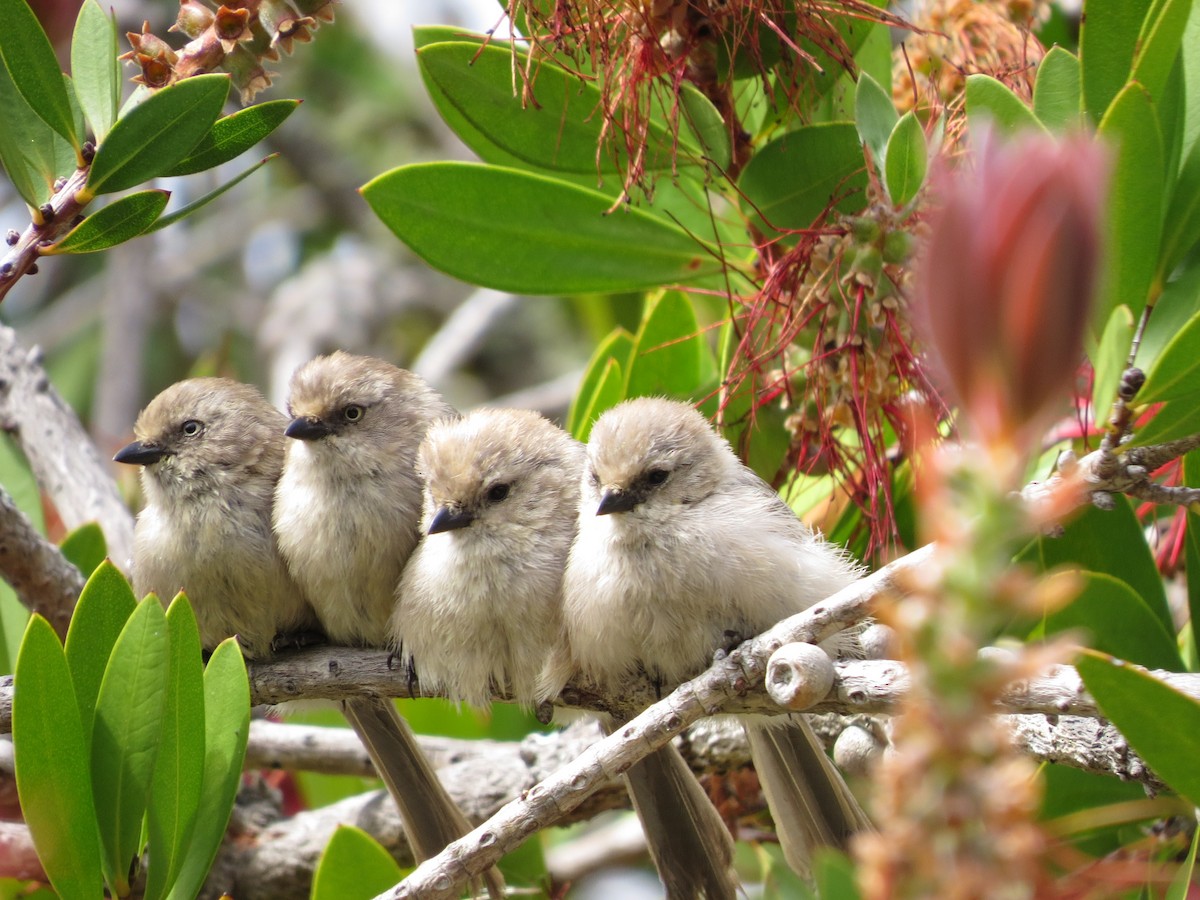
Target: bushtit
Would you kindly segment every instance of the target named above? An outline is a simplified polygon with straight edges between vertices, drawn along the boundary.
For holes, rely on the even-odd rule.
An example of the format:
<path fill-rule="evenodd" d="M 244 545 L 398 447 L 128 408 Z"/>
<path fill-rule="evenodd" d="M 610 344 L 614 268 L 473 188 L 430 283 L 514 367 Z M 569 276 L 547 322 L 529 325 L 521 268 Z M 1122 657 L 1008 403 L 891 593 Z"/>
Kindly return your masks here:
<path fill-rule="evenodd" d="M 394 641 L 413 662 L 423 684 L 479 707 L 488 705 L 494 685 L 508 691 L 516 701 L 530 707 L 549 695 L 540 674 L 561 639 L 561 582 L 578 515 L 579 487 L 584 461 L 584 447 L 540 415 L 529 411 L 492 409 L 432 426 L 419 450 L 419 467 L 425 478 L 424 538 L 406 568 L 399 587 L 394 623 Z M 668 746 L 626 772 L 627 785 L 670 897 L 734 898 L 737 889 L 729 869 L 733 844 L 723 823 L 676 749 Z"/>
<path fill-rule="evenodd" d="M 686 404 L 663 399 L 641 398 L 624 402 L 601 416 L 592 430 L 582 488 L 579 531 L 564 578 L 564 618 L 573 660 L 587 676 L 611 685 L 641 668 L 671 685 L 699 674 L 733 635 L 750 637 L 846 586 L 860 575 L 846 554 L 815 536 L 769 486 L 743 464 L 700 414 Z M 849 836 L 869 823 L 801 716 L 744 718 L 751 751 L 788 863 L 804 874 L 814 844 L 844 847 Z"/>
<path fill-rule="evenodd" d="M 195 610 L 203 647 L 211 652 L 222 639 L 236 634 L 247 658 L 268 656 L 277 632 L 291 633 L 315 627 L 312 611 L 285 567 L 271 529 L 272 503 L 284 456 L 282 431 L 287 421 L 255 388 L 223 378 L 197 378 L 176 383 L 157 395 L 138 417 L 134 429 L 137 439 L 116 453 L 115 461 L 140 466 L 145 503 L 135 526 L 133 581 L 139 596 L 153 591 L 166 601 L 184 589 Z"/>
<path fill-rule="evenodd" d="M 415 465 L 417 449 L 431 422 L 457 413 L 419 377 L 380 360 L 339 351 L 307 362 L 292 376 L 288 404 L 291 420 L 281 432 L 290 439 L 275 501 L 274 526 L 281 551 L 291 573 L 309 597 L 324 630 L 332 642 L 349 646 L 388 647 L 395 590 L 402 570 L 419 539 L 422 487 Z M 398 806 L 415 856 L 424 861 L 471 828 L 445 790 L 389 698 L 363 697 L 343 702 L 343 712 L 359 735 Z M 494 898 L 503 894 L 503 882 L 494 868 L 485 878 Z"/>

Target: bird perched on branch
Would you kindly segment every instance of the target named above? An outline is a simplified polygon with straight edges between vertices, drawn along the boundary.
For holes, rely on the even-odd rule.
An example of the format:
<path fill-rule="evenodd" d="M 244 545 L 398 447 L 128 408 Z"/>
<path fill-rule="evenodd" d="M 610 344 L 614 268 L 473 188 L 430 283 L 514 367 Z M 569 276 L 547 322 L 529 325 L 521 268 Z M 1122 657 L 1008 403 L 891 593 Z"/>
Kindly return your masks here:
<path fill-rule="evenodd" d="M 315 616 L 279 555 L 271 525 L 272 505 L 284 458 L 284 417 L 253 387 L 223 378 L 197 378 L 175 383 L 156 396 L 139 415 L 134 428 L 136 439 L 113 457 L 118 462 L 140 466 L 145 503 L 135 526 L 133 584 L 140 596 L 153 591 L 165 600 L 184 590 L 195 610 L 203 649 L 210 651 L 225 638 L 236 635 L 247 658 L 268 657 L 277 634 L 315 629 Z"/>
<path fill-rule="evenodd" d="M 291 378 L 288 405 L 291 420 L 283 433 L 290 439 L 275 502 L 274 527 L 288 569 L 310 599 L 327 637 L 337 645 L 388 647 L 396 587 L 403 569 L 420 538 L 422 484 L 415 467 L 417 450 L 429 426 L 440 418 L 457 416 L 454 410 L 418 376 L 377 359 L 338 351 L 303 364 Z M 415 856 L 424 861 L 470 830 L 468 822 L 449 797 L 390 698 L 364 697 L 343 702 L 344 714 L 360 736 L 399 808 Z M 494 898 L 503 895 L 503 882 L 494 868 L 485 879 Z"/>
<path fill-rule="evenodd" d="M 672 685 L 701 673 L 733 636 L 750 637 L 828 596 L 858 578 L 860 572 L 844 552 L 814 535 L 767 484 L 739 461 L 728 444 L 687 403 L 639 397 L 603 413 L 592 429 L 583 481 L 578 534 L 564 578 L 564 615 L 571 656 L 585 675 L 609 686 L 641 669 Z M 743 718 L 753 759 L 789 865 L 806 875 L 814 846 L 844 847 L 852 833 L 869 825 L 866 817 L 801 715 Z"/>

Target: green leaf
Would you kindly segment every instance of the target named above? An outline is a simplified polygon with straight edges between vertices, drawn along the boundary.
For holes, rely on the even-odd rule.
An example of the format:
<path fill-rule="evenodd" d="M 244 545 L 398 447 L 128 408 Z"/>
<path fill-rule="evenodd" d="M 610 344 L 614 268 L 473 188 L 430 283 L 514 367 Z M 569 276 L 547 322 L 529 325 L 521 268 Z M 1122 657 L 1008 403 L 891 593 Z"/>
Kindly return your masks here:
<path fill-rule="evenodd" d="M 1195 379 L 1200 372 L 1200 312 L 1196 312 L 1168 342 L 1150 368 L 1144 385 L 1137 395 L 1138 406 L 1164 401 L 1193 394 L 1200 390 L 1200 383 Z"/>
<path fill-rule="evenodd" d="M 1182 64 L 1183 79 L 1184 108 L 1181 113 L 1181 147 L 1183 156 L 1189 156 L 1200 135 L 1200 4 L 1193 3 L 1193 8 L 1184 32 L 1181 48 L 1180 60 Z"/>
<path fill-rule="evenodd" d="M 200 806 L 186 856 L 168 896 L 168 900 L 193 900 L 203 883 L 219 848 L 229 821 L 242 772 L 250 719 L 249 685 L 243 657 L 235 639 L 229 638 L 219 644 L 204 671 L 205 753 Z"/>
<path fill-rule="evenodd" d="M 1097 419 L 1103 421 L 1115 398 L 1129 354 L 1134 330 L 1134 318 L 1128 307 L 1122 304 L 1114 309 L 1108 321 L 1098 347 L 1092 355 L 1095 374 L 1092 400 Z"/>
<path fill-rule="evenodd" d="M 367 900 L 385 892 L 403 878 L 404 872 L 387 851 L 367 833 L 356 827 L 342 824 L 338 826 L 322 854 L 314 875 L 310 900 Z"/>
<path fill-rule="evenodd" d="M 107 546 L 104 534 L 98 523 L 90 522 L 76 528 L 65 537 L 60 545 L 61 552 L 81 573 L 85 579 L 89 578 L 107 557 Z"/>
<path fill-rule="evenodd" d="M 928 156 L 924 132 L 914 113 L 910 110 L 898 120 L 889 138 L 885 154 L 884 176 L 889 196 L 896 207 L 903 207 L 913 200 L 924 181 L 928 166 Z"/>
<path fill-rule="evenodd" d="M 617 374 L 627 365 L 634 346 L 634 338 L 624 327 L 618 327 L 605 337 L 596 348 L 587 366 L 568 413 L 567 430 L 579 440 L 584 442 L 597 413 L 593 408 L 601 395 L 602 385 L 612 379 L 614 367 Z M 601 411 L 623 400 L 623 377 L 615 389 L 618 394 L 615 401 L 602 407 Z M 612 396 L 614 388 L 610 386 L 603 389 L 606 396 Z"/>
<path fill-rule="evenodd" d="M 1200 831 L 1196 831 L 1191 841 L 1189 851 L 1172 880 L 1165 896 L 1165 900 L 1187 900 L 1190 892 L 1198 847 L 1200 849 Z"/>
<path fill-rule="evenodd" d="M 119 198 L 86 218 L 54 244 L 42 249 L 43 255 L 66 254 L 82 254 L 102 251 L 133 239 L 145 233 L 159 217 L 166 206 L 171 192 L 155 189 L 138 192 Z"/>
<path fill-rule="evenodd" d="M 864 72 L 859 77 L 855 98 L 856 126 L 860 139 L 870 151 L 877 169 L 882 172 L 885 164 L 887 143 L 900 118 L 890 95 L 868 73 Z"/>
<path fill-rule="evenodd" d="M 1086 633 L 1085 646 L 1149 667 L 1180 671 L 1183 665 L 1173 636 L 1137 593 L 1124 581 L 1110 575 L 1092 572 L 1070 572 L 1051 576 L 1051 581 L 1061 579 L 1076 580 L 1082 583 L 1079 594 L 1067 605 L 1048 614 L 1040 627 L 1045 634 L 1056 634 L 1069 631 Z"/>
<path fill-rule="evenodd" d="M 850 123 L 826 123 L 801 127 L 770 142 L 758 150 L 744 169 L 738 182 L 743 213 L 769 228 L 777 231 L 810 228 L 835 199 L 834 209 L 851 214 L 864 208 L 867 176 L 856 127 Z"/>
<path fill-rule="evenodd" d="M 459 163 L 433 163 L 404 166 L 379 176 L 360 189 L 372 209 L 401 240 L 429 264 L 464 281 L 517 293 L 542 294 L 636 291 L 667 283 L 688 281 L 719 271 L 722 264 L 683 230 L 638 209 L 619 209 L 609 213 L 613 201 L 606 195 L 532 173 L 498 167 Z"/>
<path fill-rule="evenodd" d="M 1101 301 L 1094 312 L 1095 322 L 1106 322 L 1116 305 L 1127 304 L 1135 316 L 1139 316 L 1146 302 L 1159 257 L 1159 246 L 1163 223 L 1164 151 L 1156 115 L 1149 96 L 1139 85 L 1131 84 L 1121 91 L 1100 123 L 1099 134 L 1115 151 L 1108 200 L 1107 237 Z"/>
<path fill-rule="evenodd" d="M 297 100 L 280 99 L 245 108 L 215 121 L 210 131 L 185 158 L 161 175 L 166 177 L 187 175 L 211 169 L 234 159 L 253 147 L 279 127 L 301 103 Z"/>
<path fill-rule="evenodd" d="M 667 291 L 648 299 L 642 323 L 636 336 L 626 375 L 624 394 L 626 398 L 663 395 L 684 399 L 693 397 L 704 380 L 705 356 L 711 356 L 705 337 L 699 326 L 693 306 L 686 296 L 676 291 Z"/>
<path fill-rule="evenodd" d="M 156 900 L 165 894 L 183 864 L 199 810 L 204 771 L 205 719 L 202 650 L 196 618 L 187 600 L 180 595 L 172 603 L 166 614 L 170 648 L 170 682 L 167 689 L 161 740 L 154 770 L 148 810 L 148 826 L 150 858 L 145 895 L 146 900 Z"/>
<path fill-rule="evenodd" d="M 187 78 L 157 92 L 119 119 L 97 150 L 86 187 L 93 194 L 125 190 L 168 172 L 192 151 L 208 133 L 220 114 L 228 94 L 230 80 L 227 75 L 207 74 Z"/>
<path fill-rule="evenodd" d="M 105 560 L 93 572 L 86 583 L 74 610 L 66 639 L 66 657 L 71 673 L 86 745 L 90 752 L 96 704 L 104 674 L 113 648 L 127 621 L 137 607 L 132 590 L 124 576 L 110 561 Z"/>
<path fill-rule="evenodd" d="M 24 817 L 49 880 L 63 900 L 88 900 L 102 896 L 100 849 L 96 832 L 96 815 L 88 773 L 87 752 L 70 675 L 61 645 L 48 621 L 36 615 L 31 618 L 18 658 L 13 700 L 12 726 L 17 788 Z"/>
<path fill-rule="evenodd" d="M 141 851 L 142 829 L 162 728 L 170 661 L 167 627 L 162 604 L 151 595 L 140 602 L 117 639 L 104 674 L 96 704 L 91 753 L 92 780 L 102 845 L 105 851 L 104 868 L 112 891 L 122 897 L 128 892 L 130 864 Z"/>
<path fill-rule="evenodd" d="M 23 454 L 11 436 L 0 432 L 0 483 L 13 500 L 19 510 L 27 516 L 36 530 L 44 535 L 45 527 L 40 489 Z M 9 586 L 0 580 L 0 675 L 14 672 L 18 652 L 30 615 Z"/>
<path fill-rule="evenodd" d="M 1033 109 L 1036 116 L 1048 130 L 1061 132 L 1077 129 L 1082 125 L 1082 91 L 1079 59 L 1068 51 L 1056 45 L 1047 53 L 1038 67 L 1033 97 Z"/>
<path fill-rule="evenodd" d="M 6 69 L 0 63 L 0 121 L 4 121 L 4 127 L 0 129 L 0 160 L 15 188 L 27 205 L 37 207 L 50 199 L 56 174 L 54 141 L 66 146 L 65 142 L 36 115 L 17 90 Z"/>
<path fill-rule="evenodd" d="M 1086 687 L 1106 717 L 1110 719 L 1150 768 L 1175 790 L 1186 797 L 1193 804 L 1200 803 L 1200 773 L 1195 764 L 1200 748 L 1200 704 L 1146 673 L 1115 659 L 1089 651 L 1078 658 L 1077 667 Z"/>
<path fill-rule="evenodd" d="M 972 133 L 978 134 L 981 127 L 989 125 L 1002 135 L 1011 136 L 1025 130 L 1034 129 L 1045 132 L 1045 128 L 1025 102 L 998 80 L 988 75 L 974 74 L 966 78 L 966 104 L 969 127 Z"/>
<path fill-rule="evenodd" d="M 1143 86 L 1155 102 L 1161 102 L 1168 78 L 1178 56 L 1183 35 L 1192 7 L 1192 0 L 1162 0 L 1152 3 L 1138 40 L 1129 78 Z"/>
<path fill-rule="evenodd" d="M 61 71 L 50 42 L 29 5 L 23 0 L 0 0 L 0 21 L 5 24 L 0 30 L 0 61 L 7 70 L 17 90 L 39 118 L 77 150 L 81 142 L 75 130 L 74 116 Z"/>
<path fill-rule="evenodd" d="M 1200 241 L 1200 142 L 1195 142 L 1180 168 L 1179 176 L 1174 186 L 1165 220 L 1164 232 L 1157 271 L 1159 280 L 1164 280 L 1174 272 L 1176 268 Z"/>
<path fill-rule="evenodd" d="M 1178 439 L 1200 432 L 1200 392 L 1177 397 L 1157 410 L 1149 423 L 1136 429 L 1132 439 L 1122 449 L 1140 446 L 1150 446 Z M 1135 412 L 1139 416 L 1145 409 L 1139 407 Z"/>
<path fill-rule="evenodd" d="M 1120 91 L 1126 87 L 1141 29 L 1152 0 L 1089 0 L 1087 14 L 1082 21 L 1080 31 L 1080 51 L 1085 108 L 1094 121 L 1099 121 Z"/>
<path fill-rule="evenodd" d="M 259 161 L 229 181 L 199 198 L 171 213 L 159 217 L 146 232 L 151 233 L 158 231 L 198 211 L 229 190 L 244 180 L 260 168 L 277 157 L 279 153 L 273 153 Z"/>
<path fill-rule="evenodd" d="M 79 10 L 71 46 L 71 68 L 79 102 L 97 143 L 102 141 L 117 118 L 120 103 L 121 81 L 115 21 L 111 15 L 105 13 L 96 0 L 85 0 Z"/>
<path fill-rule="evenodd" d="M 1200 622 L 1200 515 L 1189 508 L 1186 515 L 1185 552 L 1189 621 L 1192 625 L 1193 652 L 1200 658 L 1200 631 L 1197 627 Z M 1200 487 L 1200 449 L 1184 455 L 1184 484 L 1189 487 Z"/>

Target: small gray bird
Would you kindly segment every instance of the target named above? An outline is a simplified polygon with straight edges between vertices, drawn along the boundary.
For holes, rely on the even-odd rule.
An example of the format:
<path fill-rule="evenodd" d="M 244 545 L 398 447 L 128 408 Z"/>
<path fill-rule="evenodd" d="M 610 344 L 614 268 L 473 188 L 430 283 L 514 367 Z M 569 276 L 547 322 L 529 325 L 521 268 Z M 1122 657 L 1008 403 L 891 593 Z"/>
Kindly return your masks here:
<path fill-rule="evenodd" d="M 437 419 L 457 416 L 454 410 L 418 376 L 383 361 L 338 351 L 309 361 L 293 374 L 288 401 L 291 420 L 281 432 L 290 439 L 275 501 L 274 528 L 288 569 L 311 601 L 323 629 L 334 644 L 383 648 L 389 646 L 396 587 L 405 564 L 420 539 L 422 484 L 415 467 L 418 448 L 429 426 Z M 444 789 L 390 698 L 364 697 L 343 702 L 343 712 L 360 737 L 399 808 L 415 856 L 421 861 L 439 853 L 446 845 L 470 831 L 470 825 Z M 498 900 L 504 889 L 498 870 L 491 869 L 485 879 L 490 893 Z"/>
<path fill-rule="evenodd" d="M 842 551 L 813 534 L 770 487 L 739 461 L 729 446 L 692 407 L 675 401 L 642 397 L 623 403 L 601 415 L 592 430 L 583 482 L 578 535 L 564 577 L 564 617 L 572 658 L 585 674 L 603 683 L 614 684 L 642 668 L 669 685 L 701 673 L 733 634 L 749 638 L 858 579 L 860 571 Z M 845 846 L 850 835 L 870 824 L 801 715 L 744 718 L 752 754 L 789 865 L 805 875 L 815 845 Z"/>
<path fill-rule="evenodd" d="M 134 428 L 136 439 L 113 457 L 118 462 L 140 466 L 145 503 L 135 526 L 133 581 L 139 595 L 153 592 L 167 602 L 181 589 L 186 592 L 196 613 L 202 645 L 209 652 L 224 638 L 236 635 L 247 658 L 268 657 L 276 635 L 314 629 L 314 614 L 283 563 L 271 527 L 272 504 L 284 457 L 282 430 L 287 421 L 255 388 L 223 378 L 197 378 L 176 383 L 160 393 L 139 415 Z"/>

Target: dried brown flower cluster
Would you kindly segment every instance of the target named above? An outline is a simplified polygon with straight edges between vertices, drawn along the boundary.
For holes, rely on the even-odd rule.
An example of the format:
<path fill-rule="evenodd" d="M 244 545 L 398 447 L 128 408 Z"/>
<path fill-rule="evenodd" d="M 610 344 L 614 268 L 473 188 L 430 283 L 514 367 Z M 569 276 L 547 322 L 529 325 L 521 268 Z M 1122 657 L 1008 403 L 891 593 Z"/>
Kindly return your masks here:
<path fill-rule="evenodd" d="M 178 51 L 151 32 L 148 21 L 141 32 L 127 35 L 133 49 L 121 58 L 137 63 L 142 73 L 132 80 L 151 88 L 161 88 L 187 77 L 223 69 L 230 73 L 244 103 L 248 103 L 271 83 L 272 75 L 263 68 L 263 61 L 278 61 L 281 52 L 290 53 L 295 42 L 309 42 L 319 24 L 334 20 L 333 0 L 233 0 L 214 9 L 200 0 L 181 0 L 176 23 L 168 30 L 183 33 L 190 41 Z"/>

